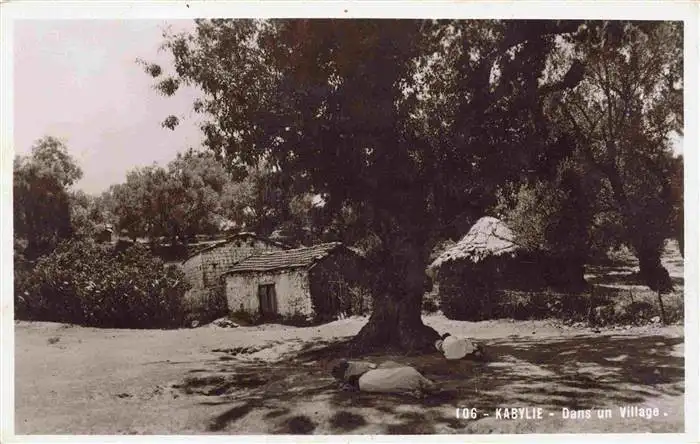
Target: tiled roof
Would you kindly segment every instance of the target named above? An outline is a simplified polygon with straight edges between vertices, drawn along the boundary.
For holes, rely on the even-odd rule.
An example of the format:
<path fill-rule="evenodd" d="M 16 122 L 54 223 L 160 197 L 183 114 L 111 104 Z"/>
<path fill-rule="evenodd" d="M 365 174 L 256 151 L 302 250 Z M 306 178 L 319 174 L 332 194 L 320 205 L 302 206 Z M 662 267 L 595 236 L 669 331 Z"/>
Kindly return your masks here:
<path fill-rule="evenodd" d="M 227 244 L 235 240 L 245 238 L 253 238 L 260 241 L 264 242 L 270 245 L 274 245 L 281 248 L 287 248 L 287 246 L 282 243 L 256 235 L 255 233 L 249 232 L 240 232 L 220 241 L 217 241 L 203 248 L 199 249 L 188 255 L 188 256 L 183 263 L 202 253 L 219 247 Z"/>
<path fill-rule="evenodd" d="M 339 242 L 333 242 L 313 246 L 287 250 L 267 252 L 262 253 L 252 256 L 241 261 L 224 274 L 229 274 L 239 272 L 252 272 L 269 271 L 282 269 L 299 268 L 309 267 L 318 261 L 324 258 L 334 250 L 343 244 Z"/>

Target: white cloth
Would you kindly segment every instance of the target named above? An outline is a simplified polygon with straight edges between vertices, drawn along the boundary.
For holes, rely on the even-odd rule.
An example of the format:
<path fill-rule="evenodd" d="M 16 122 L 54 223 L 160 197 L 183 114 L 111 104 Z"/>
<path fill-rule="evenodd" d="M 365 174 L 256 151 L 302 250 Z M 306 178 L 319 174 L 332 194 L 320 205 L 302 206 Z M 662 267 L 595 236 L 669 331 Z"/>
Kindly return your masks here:
<path fill-rule="evenodd" d="M 451 360 L 463 359 L 466 355 L 473 353 L 476 349 L 475 345 L 467 339 L 449 336 L 442 341 L 442 351 L 446 359 Z"/>
<path fill-rule="evenodd" d="M 408 366 L 400 366 L 402 367 L 379 368 L 367 371 L 358 380 L 360 391 L 370 392 L 393 393 L 403 393 L 407 394 L 428 393 L 435 389 L 435 383 L 426 378 L 415 369 Z"/>

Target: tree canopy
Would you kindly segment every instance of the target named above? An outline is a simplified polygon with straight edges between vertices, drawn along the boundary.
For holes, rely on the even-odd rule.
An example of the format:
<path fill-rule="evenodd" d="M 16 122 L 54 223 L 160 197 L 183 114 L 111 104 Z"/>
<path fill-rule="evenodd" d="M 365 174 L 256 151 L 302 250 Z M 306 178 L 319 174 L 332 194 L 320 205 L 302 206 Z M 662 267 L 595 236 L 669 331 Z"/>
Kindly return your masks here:
<path fill-rule="evenodd" d="M 679 24 L 551 21 L 317 20 L 213 20 L 199 20 L 193 33 L 167 35 L 163 47 L 175 57 L 175 73 L 167 74 L 158 66 L 146 64 L 146 71 L 156 79 L 156 87 L 166 95 L 173 95 L 181 84 L 195 85 L 204 93 L 193 107 L 207 117 L 202 127 L 206 146 L 231 173 L 269 164 L 287 187 L 323 198 L 323 225 L 341 225 L 343 231 L 372 246 L 367 258 L 377 272 L 374 314 L 355 340 L 363 346 L 394 345 L 408 350 L 430 346 L 438 334 L 421 323 L 420 310 L 427 260 L 436 241 L 461 235 L 479 217 L 497 207 L 499 193 L 537 183 L 565 185 L 557 208 L 561 227 L 583 215 L 573 236 L 551 235 L 562 244 L 572 237 L 587 245 L 586 232 L 599 209 L 587 186 L 610 191 L 615 207 L 623 217 L 628 241 L 645 251 L 646 244 L 631 237 L 640 218 L 630 214 L 631 203 L 659 202 L 660 181 L 627 182 L 626 203 L 616 193 L 615 175 L 605 171 L 611 148 L 632 157 L 620 157 L 619 169 L 629 164 L 661 166 L 666 137 L 652 135 L 669 121 L 669 110 L 677 108 L 679 85 L 672 79 L 681 72 L 670 60 L 679 54 Z M 624 87 L 613 107 L 613 117 L 626 119 L 612 133 L 583 129 L 587 116 L 612 104 L 613 85 Z M 657 86 L 641 86 L 631 94 L 626 92 L 636 68 L 643 67 L 640 80 Z M 670 44 L 674 49 L 656 59 L 657 49 L 643 53 L 650 41 L 656 49 Z M 604 72 L 614 64 L 615 80 Z M 647 207 L 663 214 L 664 207 Z M 667 105 L 656 104 L 662 94 Z M 178 120 L 169 119 L 166 126 L 173 126 Z M 659 230 L 657 224 L 643 230 Z"/>
<path fill-rule="evenodd" d="M 112 186 L 110 192 L 119 229 L 124 230 L 133 238 L 147 237 L 153 240 L 163 237 L 167 239 L 186 243 L 189 239 L 197 234 L 217 232 L 222 217 L 220 198 L 221 193 L 230 180 L 229 175 L 211 153 L 189 150 L 183 154 L 178 153 L 176 158 L 164 168 L 157 165 L 134 169 L 127 174 L 126 182 Z"/>
<path fill-rule="evenodd" d="M 81 169 L 68 153 L 64 142 L 52 137 L 46 137 L 37 141 L 33 146 L 28 156 L 17 156 L 14 161 L 13 172 L 14 226 L 15 239 L 26 243 L 23 252 L 28 259 L 33 259 L 52 250 L 60 240 L 72 235 L 69 191 L 69 187 L 82 177 Z"/>

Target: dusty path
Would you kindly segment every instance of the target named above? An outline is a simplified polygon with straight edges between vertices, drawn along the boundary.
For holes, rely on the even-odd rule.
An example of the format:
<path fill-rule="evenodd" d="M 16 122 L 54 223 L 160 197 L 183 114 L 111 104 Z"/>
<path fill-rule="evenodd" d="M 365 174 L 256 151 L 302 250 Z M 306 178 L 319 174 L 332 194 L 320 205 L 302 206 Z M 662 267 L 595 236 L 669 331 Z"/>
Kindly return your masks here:
<path fill-rule="evenodd" d="M 594 333 L 588 329 L 563 328 L 547 321 L 525 322 L 489 321 L 476 323 L 451 321 L 439 316 L 425 316 L 425 322 L 438 330 L 479 338 L 488 345 L 493 361 L 485 363 L 462 361 L 450 364 L 435 355 L 413 357 L 371 356 L 373 360 L 391 359 L 413 364 L 444 387 L 443 395 L 427 400 L 339 392 L 324 367 L 325 360 L 337 356 L 339 343 L 355 334 L 366 321 L 358 317 L 316 327 L 296 328 L 273 325 L 228 329 L 214 327 L 169 331 L 108 330 L 67 326 L 59 324 L 18 322 L 15 326 L 16 362 L 15 422 L 17 434 L 115 434 L 138 433 L 173 434 L 219 433 L 429 433 L 666 432 L 683 432 L 683 327 L 638 327 Z M 497 407 L 542 407 L 544 416 L 541 420 L 496 419 Z M 575 420 L 562 418 L 562 408 L 582 410 L 611 407 L 612 419 L 595 418 Z M 621 418 L 619 408 L 628 405 L 659 408 L 658 418 Z M 477 408 L 478 419 L 456 419 L 457 407 Z"/>

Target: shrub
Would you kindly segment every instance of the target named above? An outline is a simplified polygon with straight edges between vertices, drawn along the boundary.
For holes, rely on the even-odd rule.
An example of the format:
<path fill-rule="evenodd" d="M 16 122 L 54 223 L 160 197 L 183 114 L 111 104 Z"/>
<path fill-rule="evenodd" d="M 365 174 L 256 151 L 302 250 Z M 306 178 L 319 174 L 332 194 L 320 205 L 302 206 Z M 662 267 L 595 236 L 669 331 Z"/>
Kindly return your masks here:
<path fill-rule="evenodd" d="M 116 252 L 108 246 L 99 245 L 89 240 L 72 240 L 61 244 L 50 254 L 39 259 L 33 268 L 22 273 L 16 284 L 15 291 L 25 300 L 15 313 L 20 318 L 73 323 L 90 326 L 128 328 L 158 328 L 180 326 L 183 322 L 183 296 L 188 287 L 181 271 L 174 266 L 165 267 L 162 261 L 152 256 L 145 246 L 135 245 L 120 252 Z"/>
<path fill-rule="evenodd" d="M 229 312 L 228 304 L 223 287 L 219 285 L 210 290 L 206 298 L 185 298 L 183 309 L 185 313 L 185 323 L 190 326 L 193 320 L 205 325 L 219 318 L 226 316 Z"/>
<path fill-rule="evenodd" d="M 263 320 L 258 312 L 251 313 L 244 310 L 236 310 L 229 315 L 229 319 L 239 324 L 246 326 L 255 325 L 260 324 Z"/>

